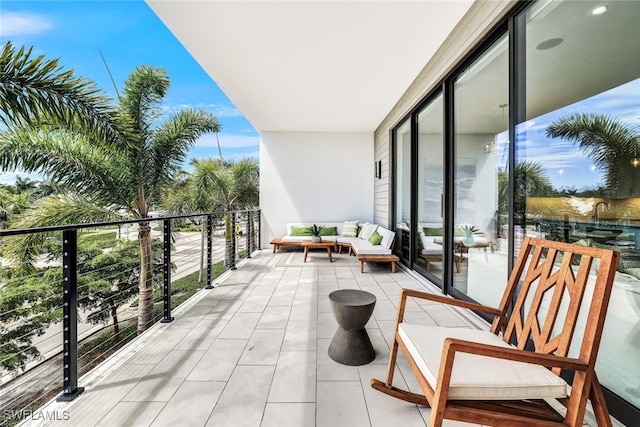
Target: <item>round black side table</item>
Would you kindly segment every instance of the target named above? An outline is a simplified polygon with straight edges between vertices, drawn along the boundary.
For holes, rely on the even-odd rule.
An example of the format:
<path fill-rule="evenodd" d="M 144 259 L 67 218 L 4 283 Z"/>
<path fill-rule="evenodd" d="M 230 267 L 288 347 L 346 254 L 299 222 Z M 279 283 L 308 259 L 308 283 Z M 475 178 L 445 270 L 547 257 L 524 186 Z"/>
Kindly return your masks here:
<path fill-rule="evenodd" d="M 365 326 L 373 312 L 376 301 L 376 296 L 363 290 L 346 289 L 332 292 L 329 296 L 333 313 L 339 326 L 328 349 L 329 356 L 335 361 L 342 364 L 354 366 L 363 365 L 373 361 L 375 357 L 375 352 L 365 328 Z"/>

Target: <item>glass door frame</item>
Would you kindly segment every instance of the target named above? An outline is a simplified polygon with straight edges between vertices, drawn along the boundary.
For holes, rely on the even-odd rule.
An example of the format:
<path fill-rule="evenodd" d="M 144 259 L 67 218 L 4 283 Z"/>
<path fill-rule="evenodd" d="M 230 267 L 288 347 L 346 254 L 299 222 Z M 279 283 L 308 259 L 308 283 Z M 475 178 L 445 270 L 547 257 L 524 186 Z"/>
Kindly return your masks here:
<path fill-rule="evenodd" d="M 442 90 L 444 101 L 444 111 L 443 115 L 444 127 L 444 193 L 443 242 L 446 248 L 451 248 L 453 244 L 453 222 L 455 185 L 452 178 L 452 173 L 454 166 L 454 118 L 453 79 L 467 66 L 481 55 L 495 40 L 506 32 L 509 36 L 508 46 L 509 54 L 509 95 L 508 124 L 509 143 L 508 176 L 508 244 L 507 270 L 511 273 L 516 253 L 514 246 L 515 227 L 514 220 L 514 212 L 516 148 L 516 133 L 515 124 L 520 122 L 524 115 L 526 99 L 525 29 L 517 22 L 520 14 L 537 2 L 527 0 L 517 3 L 499 23 L 450 71 L 439 82 L 410 112 L 406 114 L 390 132 L 393 183 L 396 180 L 396 152 L 395 130 L 410 119 L 412 127 L 411 142 L 412 147 L 411 176 L 411 223 L 416 224 L 417 214 L 417 185 L 414 181 L 414 173 L 417 169 L 417 113 Z M 402 264 L 438 285 L 444 294 L 463 300 L 472 301 L 469 297 L 451 286 L 453 271 L 453 249 L 443 251 L 443 277 L 441 281 L 413 262 L 414 253 L 410 253 L 410 260 Z M 603 387 L 606 402 L 611 413 L 622 421 L 629 420 L 634 422 L 640 418 L 640 410 Z M 391 217 L 395 222 L 396 208 L 396 188 L 393 184 L 391 194 Z M 415 251 L 416 228 L 413 224 L 410 231 L 411 251 Z"/>

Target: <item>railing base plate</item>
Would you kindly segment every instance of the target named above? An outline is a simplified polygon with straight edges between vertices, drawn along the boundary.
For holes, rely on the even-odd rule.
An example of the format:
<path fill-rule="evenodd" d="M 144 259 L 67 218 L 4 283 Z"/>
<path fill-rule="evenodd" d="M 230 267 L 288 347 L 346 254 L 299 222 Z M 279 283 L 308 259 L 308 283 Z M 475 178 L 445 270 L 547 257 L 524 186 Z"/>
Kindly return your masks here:
<path fill-rule="evenodd" d="M 165 318 L 161 319 L 160 323 L 171 323 L 174 319 L 174 317 L 168 317 L 170 318 Z"/>
<path fill-rule="evenodd" d="M 78 387 L 77 389 L 70 393 L 64 393 L 60 395 L 56 398 L 56 401 L 61 401 L 63 402 L 72 401 L 84 391 L 84 387 Z"/>

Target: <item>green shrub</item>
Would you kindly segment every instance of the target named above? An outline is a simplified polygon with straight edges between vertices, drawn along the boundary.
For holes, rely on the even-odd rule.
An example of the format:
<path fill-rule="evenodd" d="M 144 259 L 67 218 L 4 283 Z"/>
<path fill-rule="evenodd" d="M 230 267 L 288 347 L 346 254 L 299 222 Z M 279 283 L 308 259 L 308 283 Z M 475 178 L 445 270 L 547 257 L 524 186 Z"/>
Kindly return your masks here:
<path fill-rule="evenodd" d="M 100 230 L 98 231 L 80 231 L 78 234 L 78 245 L 83 245 L 95 247 L 99 247 L 103 249 L 112 247 L 116 246 L 117 242 L 117 230 Z"/>

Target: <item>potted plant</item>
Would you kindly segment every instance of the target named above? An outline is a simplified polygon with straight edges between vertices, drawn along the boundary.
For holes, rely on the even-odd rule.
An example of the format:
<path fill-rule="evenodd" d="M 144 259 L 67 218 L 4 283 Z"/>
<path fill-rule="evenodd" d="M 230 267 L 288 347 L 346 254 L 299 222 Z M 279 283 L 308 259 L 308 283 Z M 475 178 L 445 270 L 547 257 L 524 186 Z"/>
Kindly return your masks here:
<path fill-rule="evenodd" d="M 315 224 L 311 227 L 312 238 L 312 242 L 317 243 L 321 242 L 320 232 L 325 227 L 323 226 L 319 226 Z"/>
<path fill-rule="evenodd" d="M 465 236 L 463 240 L 463 244 L 467 246 L 473 245 L 475 241 L 473 235 L 474 233 L 478 231 L 478 229 L 472 225 L 470 226 L 464 226 L 461 228 L 465 231 Z"/>

